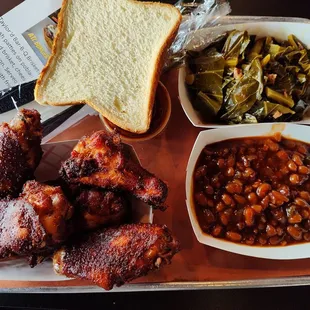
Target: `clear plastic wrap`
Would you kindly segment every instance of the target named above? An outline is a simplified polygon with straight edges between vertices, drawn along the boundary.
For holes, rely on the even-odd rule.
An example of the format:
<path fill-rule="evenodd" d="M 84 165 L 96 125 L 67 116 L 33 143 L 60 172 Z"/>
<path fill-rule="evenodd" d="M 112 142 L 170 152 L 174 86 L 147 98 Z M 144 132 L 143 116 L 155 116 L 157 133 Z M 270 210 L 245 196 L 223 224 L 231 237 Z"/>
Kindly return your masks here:
<path fill-rule="evenodd" d="M 46 106 L 40 105 L 34 101 L 34 89 L 36 80 L 0 91 L 0 123 L 10 121 L 15 115 L 17 110 L 22 108 L 35 109 L 39 111 L 44 128 L 43 134 L 45 143 L 56 135 L 65 130 L 86 116 L 96 114 L 97 112 L 87 106 L 81 105 L 73 106 L 55 107 L 46 105 Z"/>
<path fill-rule="evenodd" d="M 216 36 L 212 36 L 211 38 L 199 35 L 199 30 L 203 28 L 216 26 L 221 18 L 227 15 L 231 12 L 230 4 L 225 0 L 194 0 L 190 1 L 186 0 L 180 0 L 174 5 L 179 9 L 183 16 L 182 21 L 175 39 L 168 52 L 168 59 L 166 63 L 165 69 L 182 65 L 185 54 L 187 50 L 195 50 L 204 47 L 208 44 L 213 41 Z"/>

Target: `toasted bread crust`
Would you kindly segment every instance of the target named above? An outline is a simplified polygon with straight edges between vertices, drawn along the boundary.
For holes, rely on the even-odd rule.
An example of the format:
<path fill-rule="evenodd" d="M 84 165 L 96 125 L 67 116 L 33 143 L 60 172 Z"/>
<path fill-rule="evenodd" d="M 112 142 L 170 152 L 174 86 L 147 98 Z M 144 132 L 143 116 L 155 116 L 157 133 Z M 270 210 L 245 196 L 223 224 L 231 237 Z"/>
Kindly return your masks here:
<path fill-rule="evenodd" d="M 70 0 L 63 0 L 62 7 L 59 16 L 58 27 L 53 46 L 51 55 L 47 63 L 41 72 L 36 84 L 34 93 L 35 95 L 35 100 L 39 103 L 43 105 L 61 106 L 83 104 L 87 104 L 97 111 L 116 125 L 121 128 L 128 131 L 138 133 L 143 133 L 147 132 L 150 126 L 157 87 L 160 77 L 162 65 L 165 59 L 165 53 L 170 45 L 171 45 L 175 37 L 181 21 L 182 17 L 179 11 L 175 8 L 179 15 L 179 19 L 175 26 L 167 36 L 166 43 L 162 46 L 157 58 L 153 72 L 152 83 L 151 82 L 152 88 L 148 100 L 149 112 L 147 124 L 147 128 L 144 130 L 138 130 L 134 131 L 112 114 L 103 108 L 103 106 L 98 106 L 89 101 L 69 102 L 65 102 L 61 103 L 57 102 L 42 102 L 41 91 L 49 74 L 58 58 L 58 53 L 61 49 L 63 44 L 63 34 L 65 27 L 65 13 Z M 173 7 L 172 5 L 153 2 L 139 2 L 135 0 L 129 0 L 137 5 L 148 6 L 154 6 Z"/>

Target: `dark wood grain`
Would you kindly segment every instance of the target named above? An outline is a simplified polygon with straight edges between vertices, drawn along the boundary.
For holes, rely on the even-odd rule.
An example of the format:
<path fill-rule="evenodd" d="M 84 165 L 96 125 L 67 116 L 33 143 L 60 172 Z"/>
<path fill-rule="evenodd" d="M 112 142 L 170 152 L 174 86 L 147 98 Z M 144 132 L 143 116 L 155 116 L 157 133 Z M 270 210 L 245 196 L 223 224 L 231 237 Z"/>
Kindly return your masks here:
<path fill-rule="evenodd" d="M 0 16 L 1 16 L 7 12 L 8 11 L 15 7 L 17 5 L 21 3 L 23 1 L 21 0 L 1 0 L 0 5 Z"/>

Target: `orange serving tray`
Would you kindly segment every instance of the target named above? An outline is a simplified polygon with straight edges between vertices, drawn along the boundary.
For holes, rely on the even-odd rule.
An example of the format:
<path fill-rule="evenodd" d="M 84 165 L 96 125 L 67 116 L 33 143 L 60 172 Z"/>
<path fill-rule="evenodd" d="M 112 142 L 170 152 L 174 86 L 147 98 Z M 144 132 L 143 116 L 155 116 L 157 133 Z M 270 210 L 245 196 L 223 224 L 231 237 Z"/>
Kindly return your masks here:
<path fill-rule="evenodd" d="M 165 267 L 161 270 L 115 290 L 120 291 L 164 290 L 169 289 L 192 289 L 230 287 L 246 287 L 300 285 L 310 284 L 310 259 L 287 261 L 276 261 L 243 256 L 223 251 L 200 244 L 195 237 L 189 219 L 185 202 L 185 180 L 187 163 L 192 147 L 200 129 L 193 127 L 184 114 L 178 99 L 177 83 L 178 73 L 176 69 L 162 76 L 162 80 L 170 92 L 172 103 L 172 115 L 167 128 L 161 135 L 151 140 L 132 144 L 136 151 L 143 166 L 167 182 L 169 186 L 169 197 L 167 202 L 169 207 L 165 212 L 155 211 L 154 222 L 167 225 L 181 241 L 182 251 L 174 257 L 172 264 Z M 22 282 L 0 281 L 0 290 L 5 291 L 56 292 L 89 292 L 102 291 L 102 289 L 92 286 L 89 282 L 73 280 L 61 282 Z M 105 128 L 98 116 L 91 116 L 57 136 L 51 142 L 77 139 L 84 135 Z"/>

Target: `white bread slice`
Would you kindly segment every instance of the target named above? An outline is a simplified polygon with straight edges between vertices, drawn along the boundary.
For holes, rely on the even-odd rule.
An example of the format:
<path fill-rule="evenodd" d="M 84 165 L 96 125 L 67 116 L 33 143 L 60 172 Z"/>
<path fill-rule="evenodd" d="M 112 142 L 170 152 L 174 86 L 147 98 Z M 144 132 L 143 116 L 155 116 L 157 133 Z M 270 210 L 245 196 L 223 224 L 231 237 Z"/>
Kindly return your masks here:
<path fill-rule="evenodd" d="M 172 5 L 158 3 L 142 2 L 131 0 L 64 0 L 59 19 L 58 31 L 53 47 L 52 55 L 39 77 L 35 90 L 35 99 L 39 104 L 60 105 L 67 105 L 87 103 L 112 122 L 123 129 L 137 133 L 144 133 L 149 129 L 152 113 L 152 109 L 164 54 L 171 43 L 181 21 L 181 16 L 178 10 Z"/>

